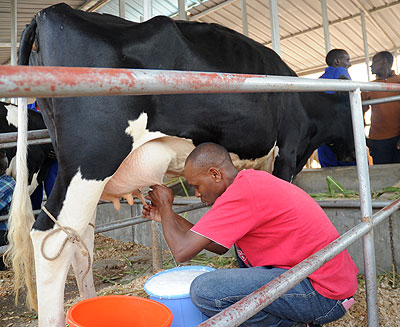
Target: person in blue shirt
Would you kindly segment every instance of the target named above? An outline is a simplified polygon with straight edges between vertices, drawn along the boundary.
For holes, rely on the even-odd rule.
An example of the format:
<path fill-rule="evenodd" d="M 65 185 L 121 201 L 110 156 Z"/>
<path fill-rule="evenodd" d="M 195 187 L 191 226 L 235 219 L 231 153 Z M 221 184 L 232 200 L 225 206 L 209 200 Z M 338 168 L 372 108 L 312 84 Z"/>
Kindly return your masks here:
<path fill-rule="evenodd" d="M 329 51 L 325 59 L 328 66 L 325 70 L 324 74 L 323 74 L 318 78 L 335 79 L 346 79 L 351 80 L 348 70 L 349 66 L 351 68 L 350 57 L 346 50 L 342 49 L 334 49 Z M 326 93 L 334 93 L 333 91 Z"/>
<path fill-rule="evenodd" d="M 351 80 L 348 69 L 351 65 L 350 61 L 350 57 L 346 50 L 342 49 L 332 49 L 326 56 L 326 62 L 328 66 L 325 70 L 324 74 L 318 77 L 324 79 L 344 79 Z M 355 165 L 355 162 L 344 162 L 337 160 L 336 156 L 329 147 L 328 145 L 323 145 L 317 149 L 318 157 L 321 167 L 351 166 Z M 329 91 L 325 92 L 331 94 L 336 93 L 333 91 Z"/>
<path fill-rule="evenodd" d="M 0 152 L 0 216 L 7 215 L 9 211 L 13 193 L 15 186 L 15 180 L 11 176 L 7 176 L 5 172 L 8 166 L 8 160 L 4 152 Z M 7 239 L 7 232 L 8 228 L 7 221 L 0 221 L 0 246 L 8 244 Z M 6 268 L 2 256 L 0 256 L 0 271 L 7 269 Z"/>

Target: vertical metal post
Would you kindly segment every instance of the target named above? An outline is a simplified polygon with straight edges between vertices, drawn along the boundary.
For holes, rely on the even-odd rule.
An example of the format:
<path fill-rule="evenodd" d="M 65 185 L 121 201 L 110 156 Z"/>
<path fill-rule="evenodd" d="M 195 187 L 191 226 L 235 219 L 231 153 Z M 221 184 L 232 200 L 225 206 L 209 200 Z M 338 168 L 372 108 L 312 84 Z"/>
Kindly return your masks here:
<path fill-rule="evenodd" d="M 161 242 L 161 237 L 159 229 L 157 225 L 157 222 L 153 221 L 151 221 L 151 225 L 152 245 L 152 267 L 153 273 L 155 273 L 162 269 L 162 261 Z"/>
<path fill-rule="evenodd" d="M 186 6 L 186 0 L 178 0 L 178 16 L 180 20 L 186 20 L 188 19 L 187 15 Z"/>
<path fill-rule="evenodd" d="M 350 92 L 350 98 L 352 118 L 357 166 L 357 171 L 359 183 L 359 188 L 361 208 L 362 221 L 372 224 L 372 208 L 370 186 L 368 164 L 366 149 L 366 144 L 364 131 L 363 116 L 361 100 L 361 93 L 359 87 L 355 90 Z M 368 321 L 368 327 L 379 327 L 379 318 L 377 302 L 377 293 L 376 270 L 373 229 L 363 237 L 364 272 L 365 272 Z"/>
<path fill-rule="evenodd" d="M 162 268 L 161 246 L 160 241 L 160 234 L 155 221 L 151 221 L 152 248 L 152 261 L 153 273 L 155 273 Z M 143 7 L 143 21 L 146 21 L 153 17 L 152 8 L 152 0 L 144 0 Z M 178 5 L 180 5 L 181 0 L 179 0 Z"/>
<path fill-rule="evenodd" d="M 241 0 L 241 4 L 242 22 L 242 31 L 243 35 L 248 36 L 248 30 L 247 13 L 247 7 L 246 0 Z"/>
<path fill-rule="evenodd" d="M 11 16 L 10 14 L 11 20 L 10 24 L 11 28 L 11 54 L 10 52 L 11 58 L 11 64 L 12 66 L 17 65 L 17 0 L 11 0 L 10 4 L 11 6 L 10 11 L 11 9 Z M 13 104 L 17 104 L 17 98 L 11 98 L 10 101 Z"/>
<path fill-rule="evenodd" d="M 396 49 L 393 51 L 394 63 L 394 69 L 396 76 L 399 72 L 398 65 L 399 64 L 398 61 L 398 49 Z"/>
<path fill-rule="evenodd" d="M 130 209 L 131 217 L 135 217 L 141 214 L 138 209 L 139 206 L 140 205 L 135 203 L 134 205 L 130 206 Z M 132 241 L 134 244 L 135 240 L 135 225 L 132 225 L 131 228 Z"/>
<path fill-rule="evenodd" d="M 323 21 L 324 36 L 325 44 L 325 48 L 327 54 L 330 50 L 330 42 L 329 25 L 329 21 L 327 13 L 327 9 L 326 0 L 321 0 L 322 15 Z"/>
<path fill-rule="evenodd" d="M 363 38 L 364 48 L 365 61 L 366 65 L 368 81 L 370 81 L 370 77 L 369 60 L 369 54 L 367 38 L 366 26 L 365 19 L 365 15 L 364 11 L 361 11 L 361 21 Z"/>
<path fill-rule="evenodd" d="M 272 49 L 279 55 L 281 55 L 280 42 L 279 24 L 278 15 L 278 11 L 277 0 L 269 0 L 270 17 L 271 33 L 272 45 Z"/>
<path fill-rule="evenodd" d="M 119 0 L 118 5 L 119 3 L 119 17 L 125 19 L 125 0 Z"/>
<path fill-rule="evenodd" d="M 152 18 L 152 0 L 143 0 L 143 21 L 147 21 L 148 19 Z"/>
<path fill-rule="evenodd" d="M 11 26 L 11 65 L 16 65 L 17 63 L 17 0 L 11 0 Z"/>

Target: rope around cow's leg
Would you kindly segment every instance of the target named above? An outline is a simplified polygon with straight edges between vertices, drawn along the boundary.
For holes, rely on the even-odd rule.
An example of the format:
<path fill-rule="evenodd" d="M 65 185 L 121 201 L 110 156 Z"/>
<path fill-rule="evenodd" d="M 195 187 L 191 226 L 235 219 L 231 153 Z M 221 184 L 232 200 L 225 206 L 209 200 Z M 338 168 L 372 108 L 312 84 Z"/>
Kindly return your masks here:
<path fill-rule="evenodd" d="M 65 246 L 68 241 L 70 241 L 75 244 L 79 247 L 82 255 L 87 256 L 88 260 L 88 266 L 80 281 L 82 291 L 83 289 L 83 281 L 90 269 L 91 265 L 91 259 L 88 248 L 82 238 L 75 229 L 69 227 L 65 227 L 61 225 L 47 209 L 44 205 L 42 209 L 48 216 L 58 227 L 53 230 L 46 235 L 43 240 L 41 246 L 41 253 L 43 257 L 47 260 L 51 261 L 55 260 L 59 257 Z M 54 257 L 50 257 L 45 254 L 44 249 L 45 243 L 50 236 L 56 233 L 62 229 L 67 236 L 61 245 L 59 250 Z"/>

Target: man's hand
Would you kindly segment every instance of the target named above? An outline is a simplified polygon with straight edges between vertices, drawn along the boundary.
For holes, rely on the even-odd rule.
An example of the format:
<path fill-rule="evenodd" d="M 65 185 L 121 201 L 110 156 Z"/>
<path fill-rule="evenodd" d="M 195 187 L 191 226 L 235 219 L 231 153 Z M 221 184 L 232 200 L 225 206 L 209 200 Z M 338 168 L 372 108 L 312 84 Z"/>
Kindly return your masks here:
<path fill-rule="evenodd" d="M 161 222 L 161 216 L 157 208 L 157 207 L 147 204 L 143 206 L 142 215 L 143 218 L 149 219 L 153 220 L 157 222 Z"/>
<path fill-rule="evenodd" d="M 153 185 L 145 198 L 151 201 L 152 206 L 156 207 L 159 209 L 166 206 L 168 207 L 172 207 L 172 205 L 174 198 L 172 191 L 172 190 L 167 187 L 163 185 Z"/>

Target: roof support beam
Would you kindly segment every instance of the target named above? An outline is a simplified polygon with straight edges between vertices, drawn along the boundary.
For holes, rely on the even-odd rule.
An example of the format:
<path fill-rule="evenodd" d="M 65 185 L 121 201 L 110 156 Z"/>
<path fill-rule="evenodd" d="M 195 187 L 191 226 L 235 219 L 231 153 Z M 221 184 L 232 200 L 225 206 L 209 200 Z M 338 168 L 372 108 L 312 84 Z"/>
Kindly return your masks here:
<path fill-rule="evenodd" d="M 188 18 L 186 8 L 187 10 L 187 1 L 185 0 L 178 0 L 178 18 L 181 20 L 187 20 Z"/>
<path fill-rule="evenodd" d="M 393 47 L 397 46 L 396 45 L 386 31 L 382 28 L 371 14 L 370 11 L 368 11 L 366 7 L 360 0 L 356 0 L 360 7 L 361 7 L 361 11 L 365 12 L 365 15 L 369 18 L 371 22 L 376 28 L 380 30 L 383 35 L 391 42 Z"/>
<path fill-rule="evenodd" d="M 242 22 L 242 33 L 246 36 L 248 36 L 248 30 L 247 13 L 247 7 L 246 0 L 241 0 L 241 4 Z"/>
<path fill-rule="evenodd" d="M 227 6 L 239 0 L 228 0 L 219 4 L 204 11 L 200 13 L 193 16 L 190 16 L 189 20 L 195 20 L 201 18 Z"/>
<path fill-rule="evenodd" d="M 103 6 L 109 2 L 111 1 L 109 0 L 89 0 L 77 8 L 77 9 L 90 12 L 91 12 L 95 11 Z"/>
<path fill-rule="evenodd" d="M 366 67 L 367 71 L 368 81 L 370 81 L 369 64 L 369 52 L 367 38 L 366 26 L 365 19 L 365 15 L 363 10 L 361 13 L 361 21 L 363 38 L 364 48 L 365 59 Z"/>
<path fill-rule="evenodd" d="M 270 18 L 272 44 L 272 48 L 279 56 L 281 55 L 280 42 L 279 24 L 278 15 L 278 10 L 277 1 L 279 0 L 269 0 Z"/>
<path fill-rule="evenodd" d="M 11 16 L 10 14 L 11 20 L 11 65 L 16 65 L 17 63 L 17 0 L 11 0 Z"/>
<path fill-rule="evenodd" d="M 152 10 L 152 0 L 143 0 L 143 21 L 147 21 L 148 19 L 152 18 L 153 15 Z"/>
<path fill-rule="evenodd" d="M 327 8 L 326 1 L 328 0 L 321 0 L 321 4 L 323 23 L 324 32 L 325 48 L 327 54 L 330 50 L 330 42 L 329 25 L 329 21 L 327 12 Z"/>
<path fill-rule="evenodd" d="M 125 19 L 125 0 L 120 0 L 118 1 L 119 9 L 119 17 Z"/>

